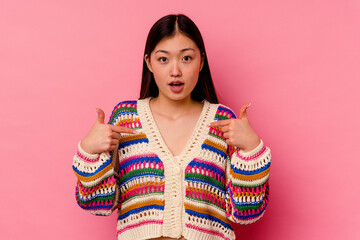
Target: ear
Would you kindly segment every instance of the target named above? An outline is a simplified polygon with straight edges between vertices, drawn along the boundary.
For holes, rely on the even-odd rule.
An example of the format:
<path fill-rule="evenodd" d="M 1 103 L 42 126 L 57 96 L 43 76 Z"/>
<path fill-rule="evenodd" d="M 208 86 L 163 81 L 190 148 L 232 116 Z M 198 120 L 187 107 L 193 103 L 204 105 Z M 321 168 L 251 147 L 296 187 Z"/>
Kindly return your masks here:
<path fill-rule="evenodd" d="M 147 65 L 148 69 L 152 72 L 153 72 L 152 69 L 149 56 L 148 54 L 145 54 L 144 59 Z"/>
<path fill-rule="evenodd" d="M 201 60 L 200 71 L 199 71 L 200 73 L 202 69 L 204 64 L 204 60 L 205 58 L 204 53 L 202 53 Z"/>

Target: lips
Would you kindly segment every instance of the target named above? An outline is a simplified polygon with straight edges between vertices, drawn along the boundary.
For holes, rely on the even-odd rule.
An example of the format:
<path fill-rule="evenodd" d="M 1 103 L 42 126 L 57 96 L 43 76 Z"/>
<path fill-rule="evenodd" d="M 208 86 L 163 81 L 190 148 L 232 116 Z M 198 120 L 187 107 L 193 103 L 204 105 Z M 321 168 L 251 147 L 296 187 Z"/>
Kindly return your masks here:
<path fill-rule="evenodd" d="M 174 80 L 176 81 L 172 81 L 169 83 L 170 89 L 171 91 L 175 93 L 179 93 L 183 90 L 184 86 L 184 83 L 178 80 Z"/>
<path fill-rule="evenodd" d="M 177 80 L 170 82 L 169 85 L 174 86 L 179 86 L 184 85 L 184 83 L 178 80 Z"/>

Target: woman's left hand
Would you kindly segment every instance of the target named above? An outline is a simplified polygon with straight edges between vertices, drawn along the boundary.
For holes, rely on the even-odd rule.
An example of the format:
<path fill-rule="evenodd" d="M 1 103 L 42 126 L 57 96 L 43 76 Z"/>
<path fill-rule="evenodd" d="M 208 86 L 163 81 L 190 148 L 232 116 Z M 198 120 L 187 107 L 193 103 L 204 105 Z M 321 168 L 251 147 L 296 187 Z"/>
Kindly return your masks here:
<path fill-rule="evenodd" d="M 260 139 L 251 127 L 246 113 L 247 108 L 250 106 L 250 102 L 249 104 L 245 104 L 241 107 L 240 112 L 239 118 L 235 119 L 235 118 L 225 120 L 221 120 L 214 122 L 210 123 L 209 127 L 220 127 L 220 129 L 223 133 L 223 137 L 225 138 L 228 145 L 242 149 L 246 152 L 250 151 L 257 147 L 260 143 Z"/>

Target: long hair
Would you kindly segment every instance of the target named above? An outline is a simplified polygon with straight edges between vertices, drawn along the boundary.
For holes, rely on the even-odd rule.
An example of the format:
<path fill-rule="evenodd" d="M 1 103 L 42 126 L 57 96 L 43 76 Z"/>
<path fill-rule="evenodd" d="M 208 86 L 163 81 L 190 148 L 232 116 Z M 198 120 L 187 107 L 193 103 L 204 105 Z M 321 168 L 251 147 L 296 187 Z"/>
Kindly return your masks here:
<path fill-rule="evenodd" d="M 191 94 L 191 98 L 200 102 L 205 99 L 212 103 L 218 103 L 218 101 L 211 75 L 204 44 L 200 31 L 192 20 L 183 14 L 178 14 L 176 15 L 172 14 L 163 17 L 154 24 L 150 30 L 147 38 L 144 55 L 148 54 L 149 58 L 151 53 L 162 39 L 172 37 L 178 32 L 183 34 L 193 40 L 196 44 L 204 58 L 204 64 L 202 69 L 199 73 L 199 77 L 196 85 Z M 157 97 L 159 93 L 153 74 L 148 68 L 144 58 L 143 63 L 143 69 L 140 96 L 140 100 L 149 97 Z"/>

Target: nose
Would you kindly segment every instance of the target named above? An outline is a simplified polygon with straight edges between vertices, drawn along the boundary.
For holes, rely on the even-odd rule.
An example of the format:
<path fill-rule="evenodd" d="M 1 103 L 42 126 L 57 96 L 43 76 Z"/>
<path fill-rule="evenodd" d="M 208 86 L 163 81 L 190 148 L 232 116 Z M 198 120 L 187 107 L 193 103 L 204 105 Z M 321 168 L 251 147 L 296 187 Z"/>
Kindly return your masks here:
<path fill-rule="evenodd" d="M 171 70 L 170 75 L 173 77 L 177 77 L 181 76 L 181 70 L 178 62 L 174 61 L 171 67 Z"/>

